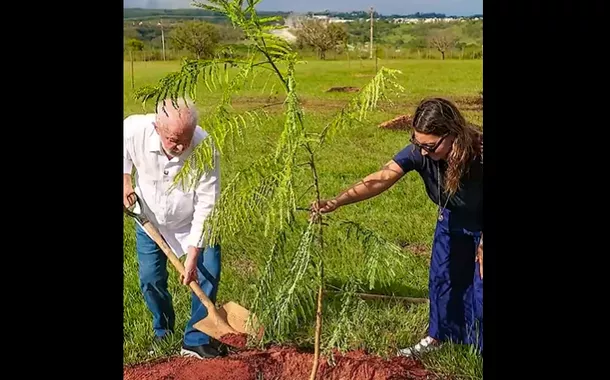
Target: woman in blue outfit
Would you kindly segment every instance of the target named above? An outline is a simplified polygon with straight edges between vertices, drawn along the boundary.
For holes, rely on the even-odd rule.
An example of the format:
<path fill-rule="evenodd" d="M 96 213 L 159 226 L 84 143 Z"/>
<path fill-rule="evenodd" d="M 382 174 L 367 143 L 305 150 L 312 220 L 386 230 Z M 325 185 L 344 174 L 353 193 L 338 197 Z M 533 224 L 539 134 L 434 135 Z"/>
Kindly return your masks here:
<path fill-rule="evenodd" d="M 437 347 L 443 342 L 474 345 L 482 354 L 483 346 L 483 199 L 483 134 L 469 126 L 456 106 L 446 99 L 432 98 L 421 102 L 414 115 L 411 142 L 380 170 L 368 176 L 333 199 L 313 203 L 312 212 L 329 213 L 340 207 L 374 197 L 388 189 L 407 173 L 416 170 L 422 179 L 428 196 L 438 207 L 437 219 L 433 242 L 431 264 L 429 275 L 429 293 L 430 307 L 428 336 L 412 347 L 399 350 L 399 354 L 408 356 L 424 352 Z"/>

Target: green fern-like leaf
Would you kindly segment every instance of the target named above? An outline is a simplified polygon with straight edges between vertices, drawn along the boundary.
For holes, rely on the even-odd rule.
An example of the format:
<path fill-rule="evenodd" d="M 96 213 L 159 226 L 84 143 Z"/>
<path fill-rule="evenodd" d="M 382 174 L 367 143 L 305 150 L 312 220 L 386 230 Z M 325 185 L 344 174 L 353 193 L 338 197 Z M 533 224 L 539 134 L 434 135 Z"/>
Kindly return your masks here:
<path fill-rule="evenodd" d="M 395 244 L 386 239 L 378 233 L 355 222 L 351 221 L 339 221 L 338 223 L 344 227 L 348 239 L 351 238 L 355 239 L 361 243 L 365 260 L 364 267 L 367 270 L 365 276 L 368 283 L 369 289 L 373 289 L 377 284 L 386 285 L 392 282 L 395 278 L 395 269 L 404 267 L 405 263 L 410 261 L 408 256 Z"/>
<path fill-rule="evenodd" d="M 175 101 L 179 98 L 192 97 L 195 101 L 198 80 L 202 80 L 211 92 L 216 84 L 221 83 L 227 71 L 234 67 L 247 66 L 252 66 L 251 62 L 247 61 L 232 59 L 216 58 L 208 60 L 184 60 L 180 71 L 168 74 L 159 80 L 158 84 L 154 86 L 147 86 L 137 89 L 134 93 L 134 97 L 140 100 L 144 108 L 150 99 L 156 104 L 165 99 L 171 99 Z"/>
<path fill-rule="evenodd" d="M 211 216 L 206 223 L 209 225 L 212 242 L 221 236 L 233 236 L 239 233 L 245 233 L 251 228 L 260 224 L 266 226 L 265 235 L 272 235 L 276 230 L 281 230 L 288 221 L 292 219 L 296 205 L 295 194 L 292 188 L 293 182 L 293 166 L 289 161 L 276 159 L 273 155 L 269 154 L 260 158 L 245 169 L 237 173 L 224 189 Z"/>
<path fill-rule="evenodd" d="M 359 303 L 356 295 L 357 287 L 357 282 L 353 277 L 349 282 L 345 284 L 340 294 L 341 298 L 340 300 L 341 308 L 337 318 L 334 329 L 328 332 L 329 337 L 324 345 L 324 353 L 328 355 L 332 354 L 332 350 L 336 348 L 340 349 L 347 346 L 351 336 L 350 332 L 358 327 L 353 326 L 353 318 L 358 308 Z"/>
<path fill-rule="evenodd" d="M 281 231 L 276 244 L 268 257 L 264 272 L 256 290 L 254 308 L 260 315 L 268 334 L 275 339 L 280 339 L 288 335 L 299 327 L 300 323 L 311 319 L 315 312 L 315 305 L 316 289 L 306 285 L 315 280 L 316 275 L 312 263 L 316 257 L 314 241 L 319 225 L 310 220 L 301 233 L 295 250 L 286 250 L 285 235 L 286 229 Z M 262 302 L 263 298 L 266 302 Z"/>

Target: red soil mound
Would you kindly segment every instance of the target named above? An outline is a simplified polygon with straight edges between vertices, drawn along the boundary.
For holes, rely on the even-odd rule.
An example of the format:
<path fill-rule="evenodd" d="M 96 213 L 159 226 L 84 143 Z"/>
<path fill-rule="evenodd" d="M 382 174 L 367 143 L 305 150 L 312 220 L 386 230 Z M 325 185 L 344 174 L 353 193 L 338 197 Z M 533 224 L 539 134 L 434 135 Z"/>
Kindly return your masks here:
<path fill-rule="evenodd" d="M 310 374 L 313 361 L 313 354 L 301 352 L 294 348 L 274 347 L 266 351 L 250 350 L 220 358 L 204 360 L 176 357 L 153 363 L 124 367 L 124 380 L 278 380 L 282 379 L 293 380 L 308 379 Z M 326 359 L 321 358 L 318 373 L 316 379 L 333 380 L 376 380 L 429 379 L 435 377 L 424 369 L 422 365 L 413 359 L 401 357 L 396 357 L 388 360 L 375 356 L 368 355 L 361 351 L 357 351 L 342 355 L 335 355 L 335 365 L 329 365 Z"/>
<path fill-rule="evenodd" d="M 384 122 L 378 125 L 378 127 L 383 129 L 400 130 L 406 130 L 411 128 L 412 122 L 412 117 L 407 114 L 405 115 L 401 115 L 390 120 Z"/>

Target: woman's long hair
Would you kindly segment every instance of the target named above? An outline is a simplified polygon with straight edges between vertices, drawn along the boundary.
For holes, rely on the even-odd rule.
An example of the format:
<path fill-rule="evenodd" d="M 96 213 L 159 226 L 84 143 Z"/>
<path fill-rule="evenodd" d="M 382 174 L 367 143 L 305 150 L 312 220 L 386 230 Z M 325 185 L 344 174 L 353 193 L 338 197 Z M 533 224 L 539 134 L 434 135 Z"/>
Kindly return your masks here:
<path fill-rule="evenodd" d="M 448 133 L 455 136 L 452 146 L 447 159 L 448 167 L 445 178 L 445 191 L 450 195 L 455 194 L 460 188 L 462 176 L 467 173 L 470 162 L 482 153 L 482 133 L 468 124 L 463 116 L 455 105 L 447 99 L 439 98 L 429 98 L 422 101 L 417 108 L 413 120 L 413 129 L 419 133 L 441 136 Z"/>

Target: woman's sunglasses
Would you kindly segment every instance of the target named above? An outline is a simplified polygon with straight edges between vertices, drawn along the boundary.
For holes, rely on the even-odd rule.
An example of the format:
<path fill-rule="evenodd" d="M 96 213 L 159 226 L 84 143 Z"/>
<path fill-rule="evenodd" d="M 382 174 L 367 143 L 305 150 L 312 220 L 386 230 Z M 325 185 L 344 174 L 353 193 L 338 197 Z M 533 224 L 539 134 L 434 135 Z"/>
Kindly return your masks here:
<path fill-rule="evenodd" d="M 449 134 L 450 133 L 445 133 L 447 134 L 442 135 L 440 139 L 433 145 L 423 144 L 419 143 L 415 138 L 414 134 L 412 134 L 410 139 L 411 143 L 420 149 L 422 149 L 428 152 L 429 153 L 434 153 L 438 148 L 443 141 Z"/>

